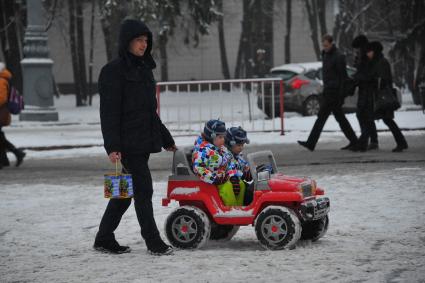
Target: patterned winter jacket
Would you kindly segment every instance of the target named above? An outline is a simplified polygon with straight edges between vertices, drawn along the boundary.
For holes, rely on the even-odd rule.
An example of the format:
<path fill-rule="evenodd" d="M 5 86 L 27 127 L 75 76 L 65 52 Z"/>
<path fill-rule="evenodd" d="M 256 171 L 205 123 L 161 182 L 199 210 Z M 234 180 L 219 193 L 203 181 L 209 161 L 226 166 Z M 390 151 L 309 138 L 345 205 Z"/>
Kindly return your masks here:
<path fill-rule="evenodd" d="M 227 168 L 227 173 L 229 177 L 230 178 L 235 176 L 239 178 L 240 179 L 246 179 L 244 180 L 249 181 L 253 178 L 251 178 L 249 173 L 248 174 L 245 172 L 249 172 L 249 164 L 242 156 L 241 154 L 237 155 L 233 154 L 230 150 L 226 148 L 226 156 L 227 154 L 229 160 Z"/>
<path fill-rule="evenodd" d="M 216 182 L 218 179 L 226 177 L 226 171 L 228 164 L 228 155 L 225 154 L 225 147 L 220 148 L 210 143 L 202 138 L 200 135 L 195 142 L 195 145 L 192 156 L 193 170 L 200 178 L 204 182 L 212 184 Z"/>

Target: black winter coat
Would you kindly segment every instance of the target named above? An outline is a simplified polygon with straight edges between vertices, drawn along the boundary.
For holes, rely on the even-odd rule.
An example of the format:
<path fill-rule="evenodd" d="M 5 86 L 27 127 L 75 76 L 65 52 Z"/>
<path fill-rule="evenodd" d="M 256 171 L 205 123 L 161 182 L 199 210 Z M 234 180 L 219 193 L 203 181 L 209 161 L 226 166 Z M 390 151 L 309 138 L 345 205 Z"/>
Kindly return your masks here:
<path fill-rule="evenodd" d="M 392 88 L 393 83 L 390 63 L 388 61 L 383 55 L 382 53 L 377 53 L 373 59 L 369 62 L 367 75 L 367 79 L 369 82 L 371 93 L 373 97 L 377 96 L 378 89 Z M 376 113 L 375 111 L 375 119 L 394 119 L 394 111 L 390 110 L 386 110 Z"/>
<path fill-rule="evenodd" d="M 342 104 L 344 100 L 344 83 L 348 77 L 346 67 L 346 62 L 345 57 L 334 45 L 329 52 L 322 52 L 323 69 L 322 67 L 323 76 L 324 94 L 325 99 L 338 103 Z"/>
<path fill-rule="evenodd" d="M 134 20 L 126 20 L 121 27 L 119 47 L 119 57 L 105 65 L 102 69 L 98 81 L 98 85 L 100 97 L 100 111 L 101 127 L 104 140 L 104 146 L 108 154 L 115 151 L 127 154 L 136 153 L 151 153 L 160 152 L 162 147 L 166 148 L 175 144 L 171 135 L 160 119 L 157 113 L 156 86 L 152 71 L 156 65 L 150 53 L 152 46 L 152 35 L 149 29 L 142 22 Z M 143 57 L 134 56 L 127 51 L 129 42 L 140 35 L 148 35 L 148 46 Z"/>

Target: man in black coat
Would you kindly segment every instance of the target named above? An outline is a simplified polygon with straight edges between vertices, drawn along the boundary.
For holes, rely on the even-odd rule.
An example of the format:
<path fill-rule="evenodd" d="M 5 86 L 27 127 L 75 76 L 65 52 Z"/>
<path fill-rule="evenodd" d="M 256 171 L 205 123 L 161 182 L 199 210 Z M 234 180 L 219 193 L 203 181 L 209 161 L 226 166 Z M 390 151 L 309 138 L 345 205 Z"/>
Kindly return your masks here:
<path fill-rule="evenodd" d="M 154 219 L 152 201 L 153 189 L 151 176 L 148 164 L 150 154 L 160 152 L 162 147 L 169 151 L 175 151 L 176 147 L 173 138 L 158 116 L 155 83 L 152 70 L 156 65 L 151 55 L 152 43 L 152 33 L 143 22 L 131 19 L 122 22 L 119 38 L 119 57 L 105 65 L 101 71 L 98 82 L 100 98 L 100 109 L 101 127 L 104 140 L 104 146 L 111 162 L 115 163 L 121 161 L 124 167 L 132 174 L 133 184 L 135 209 L 141 229 L 141 234 L 145 241 L 149 252 L 157 255 L 168 254 L 172 252 L 172 248 L 164 243 L 161 238 Z M 119 245 L 115 239 L 114 232 L 118 226 L 123 215 L 131 203 L 131 199 L 111 199 L 102 218 L 93 248 L 112 253 L 124 253 L 130 251 L 129 247 Z"/>
<path fill-rule="evenodd" d="M 366 48 L 369 42 L 366 36 L 360 35 L 353 39 L 352 46 L 356 53 L 354 65 L 356 68 L 356 73 L 354 74 L 354 78 L 358 87 L 358 97 L 356 114 L 358 119 L 361 130 L 361 135 L 359 138 L 358 144 L 354 147 L 348 147 L 342 148 L 357 151 L 362 151 L 378 149 L 378 140 L 376 127 L 373 116 L 373 87 L 368 80 L 368 74 L 369 70 L 368 67 L 370 64 L 366 54 Z M 370 143 L 368 146 L 369 140 L 370 137 Z"/>
<path fill-rule="evenodd" d="M 322 56 L 323 65 L 322 69 L 323 73 L 323 83 L 324 85 L 322 103 L 319 111 L 317 119 L 309 136 L 307 141 L 298 141 L 298 143 L 311 151 L 314 150 L 323 128 L 330 114 L 332 113 L 339 124 L 341 129 L 346 137 L 350 142 L 349 146 L 354 146 L 357 142 L 357 138 L 351 126 L 343 113 L 342 108 L 345 96 L 344 91 L 344 83 L 348 77 L 347 74 L 345 56 L 339 52 L 333 42 L 333 38 L 329 35 L 325 35 L 322 40 L 323 49 Z"/>

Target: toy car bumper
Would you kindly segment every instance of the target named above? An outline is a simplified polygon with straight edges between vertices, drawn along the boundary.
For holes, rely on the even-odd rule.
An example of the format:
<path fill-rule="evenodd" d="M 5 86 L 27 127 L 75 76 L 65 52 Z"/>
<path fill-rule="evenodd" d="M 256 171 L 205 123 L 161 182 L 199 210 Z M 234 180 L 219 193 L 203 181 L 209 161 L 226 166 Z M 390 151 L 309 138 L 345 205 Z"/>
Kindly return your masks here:
<path fill-rule="evenodd" d="M 300 209 L 300 213 L 302 217 L 305 221 L 311 221 L 316 220 L 322 218 L 327 215 L 330 209 L 330 202 L 329 198 L 325 197 L 321 197 L 323 198 L 319 198 L 312 200 L 307 201 L 302 203 Z"/>

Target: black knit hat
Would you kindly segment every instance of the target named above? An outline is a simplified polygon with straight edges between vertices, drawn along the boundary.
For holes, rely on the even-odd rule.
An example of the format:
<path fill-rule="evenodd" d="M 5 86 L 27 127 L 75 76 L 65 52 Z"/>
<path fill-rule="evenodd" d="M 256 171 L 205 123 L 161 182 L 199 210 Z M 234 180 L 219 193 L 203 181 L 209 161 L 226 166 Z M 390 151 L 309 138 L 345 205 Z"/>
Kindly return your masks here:
<path fill-rule="evenodd" d="M 217 135 L 225 135 L 226 133 L 226 127 L 224 122 L 219 120 L 213 120 L 210 120 L 205 124 L 203 133 L 208 141 L 212 143 L 212 142 Z"/>
<path fill-rule="evenodd" d="M 365 48 L 369 42 L 366 36 L 364 35 L 359 35 L 355 37 L 351 44 L 353 48 Z"/>
<path fill-rule="evenodd" d="M 383 47 L 381 43 L 377 41 L 372 41 L 374 42 L 369 42 L 366 47 L 366 50 L 367 52 L 372 51 L 376 54 L 382 53 L 383 49 Z"/>
<path fill-rule="evenodd" d="M 247 132 L 240 127 L 232 127 L 226 130 L 225 143 L 227 147 L 232 148 L 230 147 L 236 144 L 245 144 L 243 143 L 249 144 L 250 141 L 249 140 L 247 137 Z"/>

